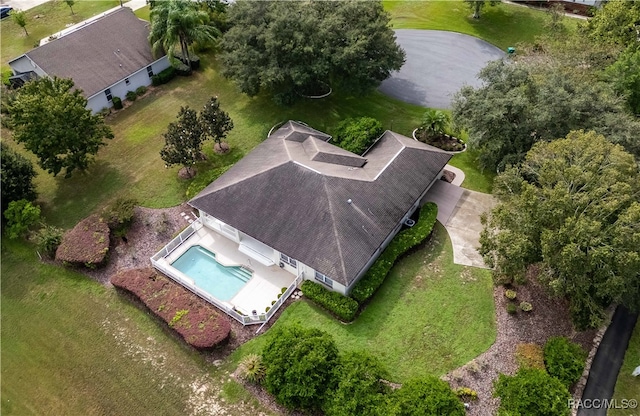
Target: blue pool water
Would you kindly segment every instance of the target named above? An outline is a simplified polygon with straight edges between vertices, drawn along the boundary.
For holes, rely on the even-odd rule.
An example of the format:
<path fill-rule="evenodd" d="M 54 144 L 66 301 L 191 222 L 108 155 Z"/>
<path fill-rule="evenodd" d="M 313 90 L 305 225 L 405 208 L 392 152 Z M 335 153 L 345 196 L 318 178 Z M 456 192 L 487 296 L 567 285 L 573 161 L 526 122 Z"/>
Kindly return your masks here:
<path fill-rule="evenodd" d="M 197 245 L 191 247 L 176 260 L 172 264 L 172 266 L 194 280 L 196 285 L 216 298 L 223 301 L 230 301 L 251 278 L 251 272 L 241 267 L 235 266 L 226 267 L 220 264 L 216 261 L 214 254 L 201 246 Z"/>

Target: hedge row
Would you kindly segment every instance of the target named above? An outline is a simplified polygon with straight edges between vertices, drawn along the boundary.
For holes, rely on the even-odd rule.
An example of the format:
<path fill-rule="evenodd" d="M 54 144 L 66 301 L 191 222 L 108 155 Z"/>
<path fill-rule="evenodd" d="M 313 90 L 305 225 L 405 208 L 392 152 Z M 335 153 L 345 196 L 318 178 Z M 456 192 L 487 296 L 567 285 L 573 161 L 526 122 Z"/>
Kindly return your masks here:
<path fill-rule="evenodd" d="M 157 74 L 153 75 L 152 78 L 152 85 L 155 86 L 161 85 L 167 83 L 171 80 L 176 76 L 176 72 L 174 68 L 171 66 Z"/>
<path fill-rule="evenodd" d="M 354 299 L 361 305 L 370 298 L 381 285 L 391 269 L 400 256 L 410 249 L 421 243 L 430 235 L 435 224 L 437 213 L 437 205 L 433 203 L 427 203 L 421 208 L 418 222 L 411 228 L 406 229 L 398 233 L 361 280 L 354 287 L 350 295 Z"/>
<path fill-rule="evenodd" d="M 334 314 L 343 321 L 348 322 L 352 321 L 355 317 L 359 307 L 358 303 L 354 300 L 339 293 L 328 290 L 316 282 L 305 280 L 300 287 L 304 295 L 311 300 Z"/>
<path fill-rule="evenodd" d="M 230 334 L 231 326 L 228 318 L 224 316 L 212 305 L 201 299 L 181 286 L 171 281 L 150 268 L 120 271 L 110 279 L 112 284 L 116 287 L 131 293 L 137 297 L 155 314 L 161 318 L 184 338 L 187 343 L 199 349 L 211 349 L 227 340 Z"/>

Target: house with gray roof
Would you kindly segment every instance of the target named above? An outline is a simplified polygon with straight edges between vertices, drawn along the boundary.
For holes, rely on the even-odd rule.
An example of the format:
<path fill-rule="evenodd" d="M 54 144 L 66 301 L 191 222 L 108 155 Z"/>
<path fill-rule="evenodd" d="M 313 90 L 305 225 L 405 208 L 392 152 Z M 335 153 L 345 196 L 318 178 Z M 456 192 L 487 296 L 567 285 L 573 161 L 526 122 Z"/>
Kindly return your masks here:
<path fill-rule="evenodd" d="M 122 7 L 90 22 L 76 30 L 29 51 L 9 62 L 14 74 L 14 79 L 26 80 L 35 77 L 56 77 L 73 79 L 76 88 L 81 89 L 88 102 L 88 106 L 94 113 L 112 106 L 112 97 L 118 97 L 123 99 L 128 91 L 134 91 L 141 86 L 151 85 L 151 77 L 170 66 L 168 59 L 165 55 L 159 59 L 154 58 L 148 41 L 149 23 L 138 18 L 130 8 Z"/>
<path fill-rule="evenodd" d="M 171 265 L 187 251 L 181 245 L 197 244 L 206 246 L 211 257 L 235 264 L 258 275 L 272 269 L 300 279 L 314 280 L 339 293 L 347 295 L 418 207 L 429 188 L 440 178 L 451 154 L 388 130 L 362 155 L 353 154 L 330 143 L 330 136 L 299 122 L 289 121 L 276 130 L 264 141 L 187 203 L 200 213 L 192 231 L 183 233 L 151 259 L 154 266 L 200 294 L 197 281 L 188 276 L 190 266 L 181 273 L 172 271 Z M 246 323 L 248 311 L 265 310 L 263 305 L 240 304 L 248 297 L 242 288 L 238 294 L 231 295 L 222 303 L 212 300 L 241 322 Z M 265 284 L 252 290 L 254 299 L 269 286 Z M 232 247 L 234 255 L 223 255 L 222 250 L 226 246 Z M 266 304 L 266 311 L 271 305 L 280 306 L 273 301 Z"/>

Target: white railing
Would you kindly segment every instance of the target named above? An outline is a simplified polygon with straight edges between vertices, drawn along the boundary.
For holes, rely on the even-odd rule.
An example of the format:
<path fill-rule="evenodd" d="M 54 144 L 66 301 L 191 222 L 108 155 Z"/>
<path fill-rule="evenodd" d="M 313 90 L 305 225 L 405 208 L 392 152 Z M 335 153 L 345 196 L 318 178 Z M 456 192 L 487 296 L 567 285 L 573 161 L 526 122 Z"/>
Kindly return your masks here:
<path fill-rule="evenodd" d="M 166 246 L 151 258 L 151 262 L 154 268 L 155 268 L 193 293 L 214 305 L 239 322 L 244 325 L 263 324 L 258 330 L 259 332 L 262 328 L 277 311 L 293 292 L 302 281 L 304 276 L 302 271 L 292 283 L 270 308 L 268 312 L 248 316 L 238 313 L 230 304 L 220 301 L 196 285 L 194 281 L 178 272 L 172 267 L 159 260 L 166 257 L 197 231 L 198 225 L 201 225 L 200 218 L 191 224 L 184 230 Z"/>

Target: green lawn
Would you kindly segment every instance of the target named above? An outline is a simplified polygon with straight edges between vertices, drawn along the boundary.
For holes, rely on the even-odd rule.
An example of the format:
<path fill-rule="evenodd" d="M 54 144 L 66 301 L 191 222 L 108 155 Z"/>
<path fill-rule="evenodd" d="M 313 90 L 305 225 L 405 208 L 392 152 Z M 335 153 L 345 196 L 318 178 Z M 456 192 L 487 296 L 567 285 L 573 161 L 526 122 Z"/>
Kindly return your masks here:
<path fill-rule="evenodd" d="M 1 55 L 0 53 L 1 64 L 3 69 L 9 68 L 8 61 L 37 46 L 40 40 L 63 29 L 67 26 L 83 21 L 90 17 L 114 7 L 120 4 L 118 0 L 83 1 L 75 2 L 73 8 L 74 14 L 72 15 L 69 7 L 63 1 L 51 1 L 25 11 L 27 20 L 26 29 L 29 35 L 25 35 L 24 30 L 17 25 L 9 18 L 3 19 L 0 23 Z"/>
<path fill-rule="evenodd" d="M 286 309 L 273 327 L 298 322 L 307 327 L 316 327 L 332 334 L 341 351 L 363 349 L 380 358 L 390 373 L 392 381 L 400 382 L 427 374 L 441 375 L 469 361 L 487 349 L 495 340 L 496 333 L 491 279 L 489 271 L 453 264 L 451 243 L 443 227 L 437 223 L 431 242 L 425 247 L 401 260 L 393 269 L 371 302 L 354 323 L 346 325 L 339 322 L 317 307 L 305 301 L 296 302 Z M 271 331 L 249 342 L 235 352 L 233 357 L 236 361 L 249 352 L 259 353 Z"/>
<path fill-rule="evenodd" d="M 623 364 L 619 373 L 613 397 L 620 404 L 622 399 L 633 399 L 640 400 L 640 377 L 635 377 L 631 375 L 633 371 L 640 363 L 640 319 L 636 325 L 626 353 Z M 640 415 L 640 407 L 633 409 L 613 409 L 609 410 L 608 415 L 613 416 L 623 416 Z"/>
<path fill-rule="evenodd" d="M 453 31 L 467 34 L 481 38 L 495 45 L 503 50 L 510 46 L 515 46 L 520 42 L 532 42 L 536 36 L 547 32 L 543 25 L 548 18 L 545 12 L 515 5 L 501 4 L 493 7 L 487 6 L 483 9 L 480 19 L 473 19 L 471 11 L 468 6 L 461 1 L 435 1 L 383 1 L 385 9 L 390 12 L 394 29 L 404 29 L 408 28 Z M 572 30 L 576 28 L 578 19 L 564 18 L 565 29 Z"/>
<path fill-rule="evenodd" d="M 184 194 L 189 182 L 177 178 L 177 166 L 166 169 L 158 154 L 163 144 L 162 134 L 169 122 L 173 121 L 180 107 L 188 105 L 199 110 L 209 97 L 218 96 L 224 109 L 230 113 L 235 125 L 227 139 L 233 150 L 231 154 L 224 156 L 213 155 L 211 142 L 204 146 L 211 159 L 197 167 L 201 171 L 233 163 L 261 142 L 274 124 L 289 119 L 302 120 L 320 130 L 331 133 L 342 118 L 367 115 L 379 119 L 385 128 L 410 136 L 412 131 L 420 122 L 424 108 L 394 100 L 376 92 L 364 97 L 347 97 L 337 94 L 322 100 L 304 100 L 291 107 L 277 107 L 269 97 L 262 96 L 251 98 L 239 93 L 234 85 L 220 76 L 218 62 L 206 63 L 212 57 L 206 56 L 203 70 L 188 78 L 177 78 L 146 97 L 138 100 L 130 107 L 108 119 L 116 137 L 100 150 L 95 162 L 85 174 L 78 173 L 69 179 L 53 176 L 41 171 L 36 180 L 44 215 L 50 223 L 68 228 L 118 195 L 134 196 L 143 205 L 149 207 L 163 207 L 177 205 L 185 200 Z M 467 154 L 454 157 L 455 163 L 463 162 L 468 179 L 464 186 L 474 190 L 487 191 L 491 177 L 476 172 Z M 3 129 L 3 138 L 9 138 L 11 133 Z"/>
<path fill-rule="evenodd" d="M 2 354 L 1 414 L 6 415 L 147 415 L 210 414 L 206 404 L 215 404 L 222 394 L 226 399 L 225 408 L 233 415 L 258 414 L 257 403 L 240 394 L 231 395 L 227 391 L 238 390 L 233 385 L 224 386 L 227 375 L 204 361 L 201 355 L 188 348 L 153 318 L 142 312 L 128 300 L 83 275 L 61 268 L 40 263 L 33 248 L 25 244 L 3 239 L 1 273 Z M 202 393 L 195 392 L 202 386 L 207 387 Z"/>

